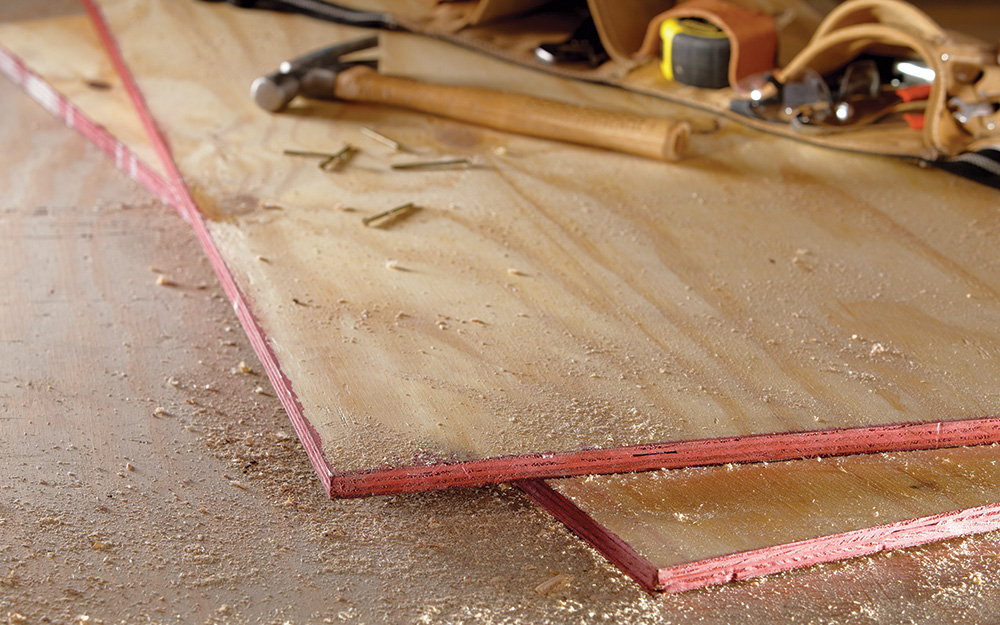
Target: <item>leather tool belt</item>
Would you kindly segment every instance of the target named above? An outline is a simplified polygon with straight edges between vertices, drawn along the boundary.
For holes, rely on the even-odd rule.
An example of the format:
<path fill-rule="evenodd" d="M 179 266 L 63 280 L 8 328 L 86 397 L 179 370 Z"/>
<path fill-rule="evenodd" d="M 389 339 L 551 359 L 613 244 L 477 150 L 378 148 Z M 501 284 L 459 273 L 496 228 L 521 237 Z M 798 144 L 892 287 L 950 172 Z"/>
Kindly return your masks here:
<path fill-rule="evenodd" d="M 613 85 L 719 114 L 756 128 L 829 147 L 860 152 L 912 158 L 944 166 L 975 153 L 1000 154 L 1000 69 L 997 46 L 944 30 L 926 14 L 903 0 L 848 0 L 822 16 L 804 0 L 591 0 L 550 4 L 540 0 L 491 0 L 413 3 L 400 0 L 380 0 L 407 30 L 428 34 L 502 58 L 562 76 Z M 659 26 L 666 18 L 693 17 L 710 22 L 725 32 L 733 46 L 729 69 L 730 86 L 722 89 L 701 89 L 666 80 L 659 71 Z M 570 63 L 544 63 L 533 54 L 538 46 L 572 31 L 582 12 L 591 15 L 608 60 L 596 67 Z M 812 80 L 820 90 L 815 102 L 788 102 L 787 95 Z M 900 85 L 885 62 L 918 66 L 922 78 L 905 77 Z M 991 173 L 1000 185 L 1000 164 Z"/>

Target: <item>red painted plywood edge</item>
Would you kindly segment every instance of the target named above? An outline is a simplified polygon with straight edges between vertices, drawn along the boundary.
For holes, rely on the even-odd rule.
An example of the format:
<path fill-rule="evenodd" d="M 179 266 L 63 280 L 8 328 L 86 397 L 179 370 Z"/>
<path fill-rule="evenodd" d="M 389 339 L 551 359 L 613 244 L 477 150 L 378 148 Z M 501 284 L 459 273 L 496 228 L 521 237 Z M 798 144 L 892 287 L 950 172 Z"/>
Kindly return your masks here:
<path fill-rule="evenodd" d="M 658 568 L 619 537 L 593 519 L 571 501 L 541 480 L 520 481 L 516 485 L 542 507 L 650 592 L 681 592 L 734 581 L 747 579 L 875 553 L 992 531 L 1000 529 L 1000 503 L 959 510 L 753 550 L 719 556 L 668 567 Z"/>
<path fill-rule="evenodd" d="M 662 569 L 658 572 L 659 589 L 668 592 L 678 592 L 731 581 L 745 579 L 891 550 L 926 544 L 1000 529 L 1000 502 L 981 506 L 896 522 L 808 540 L 722 556 Z"/>
<path fill-rule="evenodd" d="M 565 453 L 499 457 L 446 464 L 387 468 L 372 472 L 334 474 L 331 494 L 338 497 L 415 492 L 432 488 L 465 487 L 525 479 L 566 477 L 578 475 L 605 474 L 753 462 L 790 460 L 809 458 L 981 445 L 1000 441 L 1000 417 L 926 423 L 910 423 L 852 428 L 702 439 L 604 449 L 583 450 Z"/>
<path fill-rule="evenodd" d="M 696 466 L 920 449 L 930 449 L 1000 442 L 1000 418 L 992 417 L 945 422 L 915 423 L 791 433 L 766 434 L 521 456 L 508 456 L 417 466 L 394 467 L 353 473 L 333 472 L 323 455 L 320 438 L 306 418 L 290 381 L 281 369 L 265 333 L 211 238 L 206 222 L 194 202 L 171 155 L 170 148 L 158 128 L 94 0 L 82 0 L 170 177 L 166 179 L 153 171 L 99 125 L 89 119 L 9 52 L 0 53 L 0 69 L 9 75 L 54 114 L 58 115 L 113 157 L 117 165 L 169 203 L 191 224 L 299 437 L 329 497 L 354 497 L 481 485 L 508 481 Z"/>

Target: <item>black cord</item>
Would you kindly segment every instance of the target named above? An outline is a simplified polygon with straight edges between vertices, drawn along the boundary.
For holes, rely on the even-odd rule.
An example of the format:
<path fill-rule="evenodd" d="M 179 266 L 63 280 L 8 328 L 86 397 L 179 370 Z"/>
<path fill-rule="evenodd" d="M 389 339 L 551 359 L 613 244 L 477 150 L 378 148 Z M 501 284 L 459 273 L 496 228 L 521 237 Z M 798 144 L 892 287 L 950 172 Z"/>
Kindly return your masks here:
<path fill-rule="evenodd" d="M 405 30 L 391 14 L 386 13 L 363 11 L 347 8 L 325 2 L 321 0 L 272 0 L 275 4 L 284 5 L 303 14 L 316 18 L 352 26 L 396 31 Z"/>
<path fill-rule="evenodd" d="M 299 13 L 310 17 L 356 27 L 371 28 L 394 31 L 400 31 L 405 30 L 391 14 L 385 13 L 356 10 L 328 3 L 321 0 L 227 0 L 231 4 L 241 8 L 245 8 Z M 211 2 L 218 2 L 224 0 L 203 0 Z"/>

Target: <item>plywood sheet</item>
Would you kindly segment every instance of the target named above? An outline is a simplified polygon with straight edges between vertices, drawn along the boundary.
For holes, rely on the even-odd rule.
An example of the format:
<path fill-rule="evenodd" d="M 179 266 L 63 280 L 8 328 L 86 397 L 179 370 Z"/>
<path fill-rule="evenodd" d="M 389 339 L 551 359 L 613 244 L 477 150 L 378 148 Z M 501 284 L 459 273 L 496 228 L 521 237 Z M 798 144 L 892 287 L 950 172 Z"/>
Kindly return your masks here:
<path fill-rule="evenodd" d="M 765 463 L 531 482 L 521 485 L 529 494 L 647 588 L 655 590 L 679 591 L 803 567 L 1000 528 L 1000 476 L 995 445 L 984 447 L 803 460 L 771 464 Z"/>
<path fill-rule="evenodd" d="M 285 405 L 305 417 L 300 433 L 315 443 L 335 494 L 392 491 L 523 477 L 688 464 L 858 450 L 862 436 L 828 446 L 817 436 L 778 446 L 745 435 L 921 421 L 920 445 L 949 444 L 949 426 L 936 427 L 940 419 L 974 419 L 996 413 L 997 298 L 993 191 L 900 163 L 841 155 L 732 130 L 707 138 L 680 167 L 516 137 L 391 110 L 340 104 L 309 104 L 284 117 L 262 114 L 245 95 L 247 83 L 279 60 L 349 34 L 328 25 L 193 3 L 133 3 L 122 0 L 100 3 L 205 217 L 206 230 L 248 303 L 277 365 L 271 379 L 291 390 Z M 328 173 L 280 154 L 283 148 L 329 149 L 362 141 L 360 126 L 376 126 L 418 152 L 403 155 L 367 147 L 343 172 Z M 394 172 L 389 163 L 440 155 L 472 156 L 477 165 L 460 171 Z M 387 228 L 365 228 L 360 218 L 409 200 L 422 209 Z M 976 421 L 972 438 L 988 441 L 993 422 Z"/>
<path fill-rule="evenodd" d="M 746 466 L 729 465 L 722 469 L 702 469 L 526 482 L 520 485 L 537 501 L 649 589 L 679 591 L 963 535 L 998 529 L 994 448 L 978 448 Z M 432 79 L 475 83 L 487 75 L 506 75 L 487 72 L 481 62 L 442 63 L 456 53 L 443 47 L 410 38 L 392 37 L 387 58 L 396 72 Z M 547 79 L 522 74 L 511 82 L 541 91 L 551 87 Z M 601 91 L 595 95 L 607 102 L 623 99 L 623 94 Z M 428 62 L 419 65 L 410 61 L 416 57 Z"/>

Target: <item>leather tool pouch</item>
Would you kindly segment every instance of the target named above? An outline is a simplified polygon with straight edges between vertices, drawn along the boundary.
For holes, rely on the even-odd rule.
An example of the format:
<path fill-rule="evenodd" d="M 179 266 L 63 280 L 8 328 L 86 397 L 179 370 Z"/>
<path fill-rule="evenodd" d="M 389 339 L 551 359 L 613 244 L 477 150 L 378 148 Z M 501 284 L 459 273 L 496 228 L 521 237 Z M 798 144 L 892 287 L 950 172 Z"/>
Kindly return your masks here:
<path fill-rule="evenodd" d="M 908 59 L 933 74 L 924 99 L 896 103 L 886 109 L 890 114 L 893 106 L 909 105 L 910 115 L 918 115 L 919 122 L 909 129 L 895 128 L 891 122 L 879 126 L 879 121 L 859 120 L 856 128 L 871 124 L 871 129 L 884 133 L 883 140 L 892 140 L 889 152 L 931 160 L 985 148 L 1000 141 L 1000 69 L 996 47 L 945 31 L 920 10 L 900 0 L 849 0 L 832 11 L 823 21 L 806 47 L 781 69 L 774 72 L 774 84 L 783 85 L 800 78 L 809 70 L 823 77 L 839 72 L 865 54 L 892 59 Z M 852 123 L 844 123 L 837 131 L 852 131 Z"/>
<path fill-rule="evenodd" d="M 439 37 L 492 55 L 566 77 L 609 84 L 717 113 L 751 126 L 825 146 L 861 152 L 907 157 L 941 163 L 961 154 L 1000 145 L 1000 70 L 997 47 L 945 31 L 923 12 L 902 0 L 848 0 L 823 16 L 806 0 L 691 0 L 674 4 L 674 0 L 594 0 L 548 3 L 543 0 L 480 0 L 434 3 L 394 14 L 407 29 Z M 711 23 L 726 33 L 732 45 L 729 70 L 730 87 L 716 90 L 691 87 L 666 80 L 659 70 L 660 45 L 658 35 L 661 22 L 672 17 L 695 17 Z M 540 44 L 566 37 L 588 12 L 610 60 L 596 67 L 541 62 L 534 53 Z M 874 59 L 911 62 L 933 79 L 924 87 L 909 90 L 891 85 L 885 73 L 869 85 L 869 91 L 842 101 L 835 82 L 862 75 L 872 79 L 869 65 L 863 73 L 856 66 Z M 770 119 L 759 105 L 808 77 L 826 82 L 831 97 L 822 102 L 804 103 L 805 108 Z M 863 111 L 873 105 L 881 106 L 874 115 Z"/>

